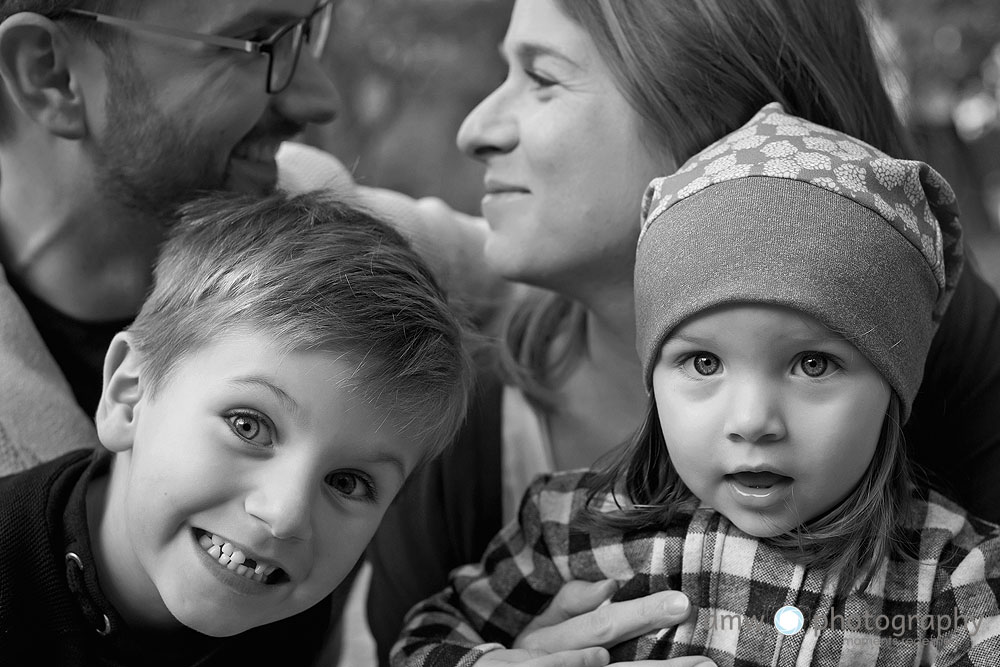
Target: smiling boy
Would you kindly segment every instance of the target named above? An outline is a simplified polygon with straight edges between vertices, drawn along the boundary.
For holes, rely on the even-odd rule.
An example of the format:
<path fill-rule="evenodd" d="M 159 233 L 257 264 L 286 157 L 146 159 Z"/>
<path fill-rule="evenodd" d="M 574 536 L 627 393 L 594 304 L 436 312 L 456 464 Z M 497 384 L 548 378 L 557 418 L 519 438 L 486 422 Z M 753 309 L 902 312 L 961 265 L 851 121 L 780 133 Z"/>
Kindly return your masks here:
<path fill-rule="evenodd" d="M 114 337 L 106 358 L 103 389 L 96 420 L 104 452 L 74 452 L 41 467 L 0 480 L 0 662 L 30 658 L 35 664 L 214 664 L 236 660 L 304 663 L 315 657 L 328 624 L 328 596 L 357 562 L 393 497 L 416 466 L 450 440 L 464 413 L 469 370 L 461 328 L 431 276 L 398 234 L 363 212 L 308 196 L 255 198 L 222 195 L 190 205 L 163 249 L 152 292 L 132 327 Z"/>

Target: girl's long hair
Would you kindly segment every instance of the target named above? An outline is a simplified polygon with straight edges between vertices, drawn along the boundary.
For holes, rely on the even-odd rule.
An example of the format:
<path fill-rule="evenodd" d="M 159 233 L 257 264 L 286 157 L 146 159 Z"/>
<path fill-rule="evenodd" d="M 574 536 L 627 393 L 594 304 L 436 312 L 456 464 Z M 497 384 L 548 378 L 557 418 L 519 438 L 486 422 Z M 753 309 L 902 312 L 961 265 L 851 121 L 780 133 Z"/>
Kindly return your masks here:
<path fill-rule="evenodd" d="M 829 573 L 839 573 L 838 594 L 846 593 L 856 585 L 863 589 L 868 586 L 883 561 L 890 557 L 907 558 L 913 555 L 907 551 L 905 535 L 913 507 L 914 475 L 906 455 L 900 422 L 900 400 L 893 392 L 873 458 L 861 479 L 844 500 L 830 510 L 787 533 L 762 540 L 777 549 L 791 561 Z M 575 518 L 576 526 L 588 529 L 621 531 L 658 529 L 695 510 L 700 502 L 681 480 L 670 460 L 655 404 L 651 402 L 645 421 L 627 445 L 616 453 L 592 480 L 587 508 Z M 619 509 L 613 512 L 602 511 L 600 499 L 614 496 Z"/>

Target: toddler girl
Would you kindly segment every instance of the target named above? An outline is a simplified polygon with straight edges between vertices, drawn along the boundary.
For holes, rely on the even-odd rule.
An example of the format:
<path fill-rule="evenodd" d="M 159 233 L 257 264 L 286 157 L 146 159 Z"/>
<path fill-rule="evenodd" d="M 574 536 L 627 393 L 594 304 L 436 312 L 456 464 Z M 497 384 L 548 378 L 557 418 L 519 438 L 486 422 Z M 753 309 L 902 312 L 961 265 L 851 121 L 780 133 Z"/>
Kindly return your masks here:
<path fill-rule="evenodd" d="M 519 519 L 495 537 L 481 563 L 454 571 L 449 588 L 412 610 L 393 664 L 484 664 L 509 657 L 504 651 L 568 580 L 617 581 L 616 602 L 672 588 L 686 593 L 695 609 L 684 624 L 610 647 L 615 662 L 704 654 L 720 665 L 996 665 L 1000 659 L 1000 535 L 994 525 L 974 519 L 941 495 L 913 482 L 900 432 L 918 389 L 929 344 L 962 267 L 960 235 L 953 192 L 944 180 L 926 164 L 894 159 L 857 140 L 787 114 L 771 103 L 739 130 L 696 155 L 672 176 L 654 181 L 647 193 L 635 272 L 638 349 L 651 399 L 646 425 L 603 472 L 546 475 L 532 484 L 522 503 Z"/>

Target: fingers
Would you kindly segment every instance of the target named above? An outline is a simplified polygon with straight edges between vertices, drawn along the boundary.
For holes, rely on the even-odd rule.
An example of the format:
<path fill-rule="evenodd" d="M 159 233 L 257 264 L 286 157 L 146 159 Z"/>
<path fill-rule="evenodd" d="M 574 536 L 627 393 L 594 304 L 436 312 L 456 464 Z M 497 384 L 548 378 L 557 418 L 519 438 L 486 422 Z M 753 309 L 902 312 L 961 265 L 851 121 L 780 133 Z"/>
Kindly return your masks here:
<path fill-rule="evenodd" d="M 702 656 L 690 656 L 664 660 L 648 660 L 623 663 L 612 663 L 606 667 L 716 667 L 716 663 Z"/>
<path fill-rule="evenodd" d="M 595 609 L 608 600 L 617 591 L 617 585 L 615 581 L 609 580 L 598 582 L 588 582 L 576 580 L 567 583 L 561 588 L 543 614 L 535 619 L 535 627 L 544 627 L 551 626 Z"/>
<path fill-rule="evenodd" d="M 603 667 L 607 665 L 609 658 L 608 652 L 602 648 L 589 648 L 580 650 L 567 651 L 550 654 L 541 651 L 516 649 L 491 651 L 474 663 L 474 667 L 499 667 L 507 665 L 519 665 L 523 667 Z"/>
<path fill-rule="evenodd" d="M 690 605 L 686 597 L 678 591 L 665 591 L 634 600 L 608 604 L 546 627 L 529 627 L 518 639 L 514 645 L 525 648 L 536 648 L 552 652 L 595 646 L 609 647 L 621 642 L 662 628 L 676 625 L 684 620 L 690 612 Z"/>

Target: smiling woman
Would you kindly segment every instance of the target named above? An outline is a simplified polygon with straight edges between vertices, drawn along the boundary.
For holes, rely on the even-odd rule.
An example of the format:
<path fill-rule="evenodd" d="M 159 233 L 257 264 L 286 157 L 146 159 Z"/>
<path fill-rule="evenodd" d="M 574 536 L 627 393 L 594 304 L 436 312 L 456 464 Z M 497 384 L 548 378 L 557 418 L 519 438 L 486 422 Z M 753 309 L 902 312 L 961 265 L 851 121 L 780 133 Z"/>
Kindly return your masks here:
<path fill-rule="evenodd" d="M 454 570 L 444 590 L 413 607 L 392 658 L 395 667 L 508 664 L 531 657 L 517 642 L 569 582 L 614 580 L 611 602 L 621 604 L 673 588 L 688 595 L 698 612 L 675 628 L 655 628 L 606 642 L 613 664 L 706 656 L 721 664 L 834 667 L 876 661 L 899 664 L 991 664 L 1000 645 L 1000 539 L 995 525 L 980 521 L 935 492 L 912 487 L 899 425 L 910 415 L 933 332 L 955 288 L 963 265 L 955 196 L 948 184 L 925 163 L 896 160 L 842 133 L 793 117 L 774 102 L 762 108 L 746 125 L 697 154 L 670 176 L 654 180 L 646 196 L 634 269 L 638 348 L 644 382 L 650 393 L 646 423 L 605 470 L 544 474 L 531 484 L 515 520 L 494 537 L 480 561 Z M 826 623 L 831 609 L 866 618 L 907 602 L 929 609 L 951 609 L 965 619 L 986 618 L 988 638 L 964 625 L 885 636 L 882 628 L 860 627 L 852 637 Z M 803 609 L 805 625 L 784 633 L 771 619 L 791 602 Z M 719 616 L 746 620 L 727 629 L 714 622 Z"/>

